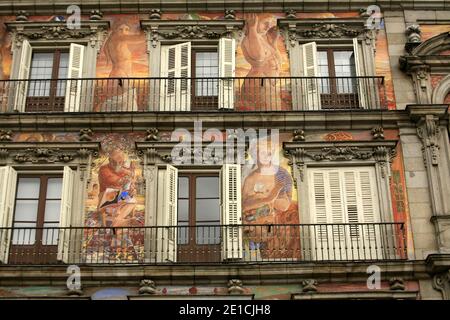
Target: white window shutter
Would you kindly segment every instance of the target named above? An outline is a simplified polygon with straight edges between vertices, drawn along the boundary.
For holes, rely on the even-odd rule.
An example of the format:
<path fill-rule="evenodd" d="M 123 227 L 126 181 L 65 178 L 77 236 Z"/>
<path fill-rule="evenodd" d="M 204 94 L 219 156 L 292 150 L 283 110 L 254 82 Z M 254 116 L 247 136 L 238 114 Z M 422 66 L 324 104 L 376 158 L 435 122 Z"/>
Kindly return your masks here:
<path fill-rule="evenodd" d="M 235 39 L 225 38 L 221 38 L 219 41 L 219 78 L 231 78 L 229 79 L 219 79 L 219 86 L 218 109 L 234 109 L 234 84 L 235 70 Z"/>
<path fill-rule="evenodd" d="M 368 95 L 370 91 L 369 87 L 370 85 L 367 78 L 357 78 L 355 84 L 357 88 L 353 88 L 354 92 L 358 91 L 358 98 L 359 104 L 361 108 L 368 108 Z M 357 38 L 353 38 L 353 47 L 355 66 L 356 77 L 363 77 L 365 76 L 363 64 L 361 59 L 360 48 Z"/>
<path fill-rule="evenodd" d="M 14 81 L 14 105 L 13 107 L 14 111 L 24 112 L 28 93 L 28 81 L 26 81 L 29 77 L 31 65 L 32 55 L 32 48 L 28 40 L 24 40 L 22 43 L 22 48 L 20 57 L 19 68 L 17 78 L 18 79 L 23 81 Z"/>
<path fill-rule="evenodd" d="M 172 262 L 176 262 L 177 258 L 177 208 L 178 194 L 177 190 L 178 186 L 178 169 L 170 165 L 167 165 L 164 181 L 164 197 L 163 210 L 165 225 L 167 228 L 166 236 L 165 237 L 167 240 L 167 255 L 166 259 Z"/>
<path fill-rule="evenodd" d="M 186 42 L 175 45 L 161 47 L 161 74 L 162 82 L 160 86 L 160 111 L 190 111 L 191 85 L 191 42 Z"/>
<path fill-rule="evenodd" d="M 312 240 L 313 244 L 313 250 L 317 260 L 344 260 L 373 259 L 381 257 L 381 240 L 378 226 L 372 225 L 361 225 L 361 223 L 379 223 L 379 217 L 378 196 L 376 190 L 376 184 L 374 168 L 357 168 L 323 169 L 310 169 L 308 178 L 312 186 L 310 194 L 310 209 L 315 224 L 319 224 L 314 227 Z M 340 225 L 331 226 L 326 224 L 348 224 L 345 228 Z"/>
<path fill-rule="evenodd" d="M 320 89 L 321 80 L 317 78 L 307 78 L 303 80 L 302 97 L 302 102 L 304 110 L 317 110 L 321 108 Z M 317 55 L 317 47 L 316 42 L 312 42 L 301 45 L 301 49 L 302 55 L 303 77 L 319 77 Z"/>
<path fill-rule="evenodd" d="M 70 242 L 72 234 L 70 229 L 71 225 L 72 205 L 74 190 L 74 180 L 75 172 L 67 166 L 64 166 L 63 177 L 61 199 L 60 217 L 60 221 L 59 225 L 61 229 L 60 229 L 59 233 L 58 248 L 57 259 L 65 263 L 68 263 L 69 258 Z"/>
<path fill-rule="evenodd" d="M 225 229 L 223 230 L 222 259 L 243 259 L 242 227 L 237 225 L 242 225 L 241 192 L 241 167 L 237 164 L 226 164 L 222 166 L 221 179 L 222 195 L 221 199 L 222 205 L 222 223 Z"/>
<path fill-rule="evenodd" d="M 3 229 L 12 227 L 13 223 L 13 219 L 15 199 L 17 176 L 17 172 L 10 166 L 0 167 L 0 263 L 6 264 L 8 262 L 10 242 L 12 233 L 11 229 L 7 230 Z"/>
<path fill-rule="evenodd" d="M 72 43 L 70 46 L 69 60 L 68 67 L 68 73 L 67 78 L 72 79 L 81 79 L 82 75 L 84 60 L 85 47 L 81 45 Z M 65 105 L 64 112 L 80 112 L 81 96 L 81 92 L 83 84 L 81 80 L 68 80 L 66 86 Z"/>

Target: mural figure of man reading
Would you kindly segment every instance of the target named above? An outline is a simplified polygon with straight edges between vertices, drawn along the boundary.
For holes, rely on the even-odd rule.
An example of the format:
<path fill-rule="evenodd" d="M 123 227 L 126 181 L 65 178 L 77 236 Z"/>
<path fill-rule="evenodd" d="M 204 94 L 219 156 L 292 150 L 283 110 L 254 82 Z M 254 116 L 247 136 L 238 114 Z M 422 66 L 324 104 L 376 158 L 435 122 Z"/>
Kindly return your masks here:
<path fill-rule="evenodd" d="M 270 16 L 259 16 L 256 14 L 250 14 L 246 20 L 245 35 L 241 43 L 241 47 L 245 58 L 251 66 L 250 72 L 245 76 L 249 78 L 244 80 L 240 90 L 239 107 L 244 110 L 253 110 L 256 108 L 263 110 L 274 110 L 282 108 L 281 91 L 282 83 L 273 77 L 279 77 L 282 59 L 279 51 L 277 47 L 278 34 L 276 26 L 271 26 Z M 262 79 L 264 78 L 273 78 L 271 79 Z M 256 79 L 251 77 L 262 78 Z"/>
<path fill-rule="evenodd" d="M 118 227 L 123 226 L 128 226 L 127 221 L 132 218 L 136 205 L 136 200 L 134 199 L 135 191 L 135 166 L 132 161 L 129 167 L 125 167 L 125 154 L 120 149 L 115 149 L 109 156 L 109 162 L 100 167 L 98 175 L 99 184 L 98 209 L 102 216 L 102 223 L 106 227 L 106 218 L 108 214 L 112 215 L 112 226 Z"/>

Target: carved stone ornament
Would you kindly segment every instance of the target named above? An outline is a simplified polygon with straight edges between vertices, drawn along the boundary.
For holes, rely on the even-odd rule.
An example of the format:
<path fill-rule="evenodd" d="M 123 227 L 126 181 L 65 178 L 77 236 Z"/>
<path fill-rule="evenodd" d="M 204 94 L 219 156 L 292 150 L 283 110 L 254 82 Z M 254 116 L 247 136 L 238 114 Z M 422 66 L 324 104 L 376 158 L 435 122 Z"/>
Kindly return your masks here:
<path fill-rule="evenodd" d="M 305 141 L 305 133 L 303 129 L 296 129 L 295 131 L 294 129 L 293 136 L 293 141 Z"/>
<path fill-rule="evenodd" d="M 236 18 L 236 14 L 235 10 L 225 10 L 225 13 L 224 18 L 227 20 L 235 20 Z"/>
<path fill-rule="evenodd" d="M 90 18 L 88 19 L 93 20 L 102 20 L 103 16 L 103 13 L 99 10 L 92 10 L 90 14 Z"/>
<path fill-rule="evenodd" d="M 412 43 L 420 43 L 421 41 L 421 33 L 420 26 L 416 24 L 415 24 L 408 26 L 405 31 L 405 33 L 407 37 L 407 42 Z"/>
<path fill-rule="evenodd" d="M 402 278 L 394 277 L 389 280 L 390 290 L 399 291 L 403 291 L 405 290 L 405 286 L 404 281 Z"/>
<path fill-rule="evenodd" d="M 242 29 L 244 25 L 244 20 L 231 19 L 231 13 L 225 16 L 229 18 L 221 20 L 159 20 L 157 19 L 141 20 L 141 27 L 145 30 L 148 40 L 153 48 L 157 47 L 158 42 L 164 40 L 177 40 L 181 41 L 188 40 L 217 40 L 222 37 L 233 37 L 234 32 Z"/>
<path fill-rule="evenodd" d="M 228 283 L 228 293 L 231 294 L 241 294 L 245 293 L 245 289 L 243 288 L 243 284 L 241 280 L 237 279 L 230 279 Z"/>
<path fill-rule="evenodd" d="M 52 143 L 38 142 L 34 143 L 20 142 L 4 142 L 0 144 L 0 164 L 10 163 L 27 164 L 25 163 L 38 164 L 46 164 L 69 163 L 73 162 L 87 165 L 91 157 L 97 157 L 100 146 L 98 142 L 61 143 Z"/>
<path fill-rule="evenodd" d="M 361 31 L 343 24 L 337 24 L 328 23 L 324 24 L 318 24 L 314 25 L 311 29 L 303 30 L 300 31 L 300 35 L 306 38 L 335 38 L 350 37 L 352 38 L 358 36 L 361 32 Z"/>
<path fill-rule="evenodd" d="M 146 148 L 148 149 L 142 149 L 137 152 L 138 156 L 143 157 L 145 158 L 145 162 L 150 164 L 154 164 L 158 162 L 158 159 L 162 160 L 165 163 L 170 163 L 172 162 L 172 158 L 170 154 L 171 153 L 165 153 L 165 154 L 155 148 Z"/>
<path fill-rule="evenodd" d="M 79 135 L 79 140 L 82 141 L 92 141 L 93 137 L 93 131 L 89 128 L 84 128 L 86 129 L 81 129 Z"/>
<path fill-rule="evenodd" d="M 439 118 L 435 117 L 432 115 L 427 115 L 423 121 L 419 125 L 417 129 L 418 136 L 421 138 L 423 145 L 422 149 L 425 165 L 427 167 L 427 160 L 426 153 L 429 152 L 431 157 L 431 163 L 433 166 L 437 166 L 439 162 L 439 150 L 440 148 L 438 142 L 440 134 L 439 123 Z"/>
<path fill-rule="evenodd" d="M 434 275 L 433 280 L 433 286 L 436 290 L 440 291 L 442 295 L 444 300 L 450 300 L 450 269 L 445 272 Z"/>
<path fill-rule="evenodd" d="M 390 165 L 395 155 L 395 147 L 398 142 L 386 140 L 378 141 L 373 140 L 364 142 L 360 141 L 323 142 L 287 142 L 283 143 L 284 153 L 285 157 L 288 158 L 288 163 L 292 168 L 292 172 L 297 172 L 302 182 L 304 179 L 305 164 L 320 161 L 331 162 L 350 161 L 372 161 L 378 164 L 381 170 L 382 178 L 390 175 Z"/>
<path fill-rule="evenodd" d="M 109 22 L 101 20 L 82 20 L 79 29 L 69 29 L 64 21 L 46 21 L 6 22 L 7 29 L 12 33 L 14 47 L 21 47 L 23 40 L 28 39 L 32 41 L 60 41 L 66 43 L 75 40 L 80 43 L 85 42 L 98 49 L 99 49 L 107 30 L 109 29 Z"/>
<path fill-rule="evenodd" d="M 23 10 L 19 10 L 16 15 L 16 21 L 23 22 L 28 21 L 28 19 L 29 15 L 27 11 Z"/>
<path fill-rule="evenodd" d="M 376 127 L 374 127 L 371 131 L 371 133 L 373 137 L 374 140 L 383 140 L 385 139 L 384 132 L 384 128 L 380 126 Z"/>
<path fill-rule="evenodd" d="M 302 280 L 302 292 L 317 292 L 317 288 L 318 284 L 317 280 L 313 279 Z"/>
<path fill-rule="evenodd" d="M 10 130 L 2 130 L 4 129 L 0 130 L 0 141 L 11 141 L 12 139 L 12 131 Z"/>
<path fill-rule="evenodd" d="M 146 135 L 145 140 L 148 141 L 160 141 L 159 132 L 157 128 L 151 128 L 146 131 Z"/>
<path fill-rule="evenodd" d="M 297 13 L 296 10 L 292 9 L 289 9 L 285 11 L 286 18 L 289 19 L 295 19 L 297 18 L 296 13 Z"/>
<path fill-rule="evenodd" d="M 162 14 L 160 9 L 153 9 L 150 11 L 149 18 L 149 19 L 154 20 L 160 20 Z"/>
<path fill-rule="evenodd" d="M 145 279 L 140 282 L 140 286 L 139 291 L 138 291 L 140 295 L 151 294 L 156 294 L 158 290 L 157 289 L 154 281 L 153 281 L 149 279 Z"/>

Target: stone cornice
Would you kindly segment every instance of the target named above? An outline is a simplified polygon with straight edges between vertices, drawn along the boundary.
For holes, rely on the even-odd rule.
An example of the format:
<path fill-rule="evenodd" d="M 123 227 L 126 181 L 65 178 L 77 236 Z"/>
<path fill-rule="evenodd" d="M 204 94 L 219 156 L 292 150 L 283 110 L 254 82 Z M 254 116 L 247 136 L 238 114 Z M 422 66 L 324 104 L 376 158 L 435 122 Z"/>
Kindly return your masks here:
<path fill-rule="evenodd" d="M 438 105 L 440 104 L 430 104 L 428 105 L 407 105 L 406 109 L 411 119 L 416 122 L 419 121 L 428 115 L 434 116 L 441 120 L 442 119 L 448 119 L 448 105 L 446 104 Z"/>
<path fill-rule="evenodd" d="M 18 165 L 27 164 L 78 164 L 76 163 L 87 165 L 89 162 L 91 157 L 97 155 L 100 148 L 100 142 L 7 142 L 5 141 L 0 143 L 0 164 L 14 164 Z"/>
<path fill-rule="evenodd" d="M 374 4 L 378 5 L 384 10 L 405 10 L 410 9 L 421 10 L 440 10 L 449 9 L 449 4 L 442 0 L 379 0 L 375 1 L 371 0 L 344 0 L 336 2 L 331 2 L 327 0 L 305 1 L 307 0 L 265 0 L 246 2 L 242 0 L 213 0 L 206 2 L 202 0 L 191 0 L 187 1 L 183 0 L 162 2 L 157 2 L 153 0 L 128 0 L 125 5 L 117 0 L 84 0 L 81 6 L 83 13 L 87 13 L 91 10 L 99 9 L 106 14 L 111 13 L 146 13 L 151 9 L 157 8 L 166 11 L 170 11 L 183 12 L 196 10 L 209 11 L 213 12 L 228 9 L 252 11 L 261 11 L 263 7 L 265 11 L 283 11 L 287 8 L 291 8 L 299 11 L 347 11 L 358 10 Z M 52 0 L 44 1 L 38 5 L 33 0 L 22 0 L 20 3 L 14 0 L 2 0 L 0 6 L 0 14 L 15 14 L 17 10 L 26 10 L 31 14 L 42 14 L 46 15 L 59 14 L 66 14 L 67 7 L 74 2 L 70 0 Z"/>
<path fill-rule="evenodd" d="M 252 127 L 265 128 L 276 128 L 290 130 L 301 128 L 315 130 L 350 130 L 355 129 L 370 130 L 376 125 L 382 125 L 386 129 L 398 128 L 400 123 L 403 126 L 412 126 L 408 112 L 400 110 L 396 111 L 376 111 L 308 112 L 301 111 L 279 112 L 179 112 L 167 113 L 159 112 L 137 113 L 86 113 L 82 114 L 50 113 L 43 114 L 21 113 L 0 114 L 0 128 L 16 131 L 78 131 L 85 128 L 92 128 L 97 132 L 103 131 L 146 130 L 150 127 L 156 128 L 160 131 L 180 128 L 193 129 L 194 121 L 202 121 L 203 128 L 216 128 L 220 130 L 230 128 L 248 128 Z"/>

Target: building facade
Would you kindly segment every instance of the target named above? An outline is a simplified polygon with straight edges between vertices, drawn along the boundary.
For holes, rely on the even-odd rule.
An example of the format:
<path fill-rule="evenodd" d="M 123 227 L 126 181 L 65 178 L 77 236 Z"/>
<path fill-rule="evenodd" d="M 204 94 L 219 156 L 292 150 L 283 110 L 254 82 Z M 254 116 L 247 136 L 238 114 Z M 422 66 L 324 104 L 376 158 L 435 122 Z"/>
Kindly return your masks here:
<path fill-rule="evenodd" d="M 164 299 L 168 298 L 263 299 L 450 299 L 450 154 L 448 109 L 450 101 L 450 6 L 443 1 L 396 1 L 360 2 L 342 1 L 331 6 L 328 1 L 256 1 L 178 2 L 130 1 L 126 9 L 117 1 L 88 1 L 78 8 L 65 1 L 54 0 L 40 6 L 3 0 L 0 8 L 0 297 L 18 299 Z"/>

